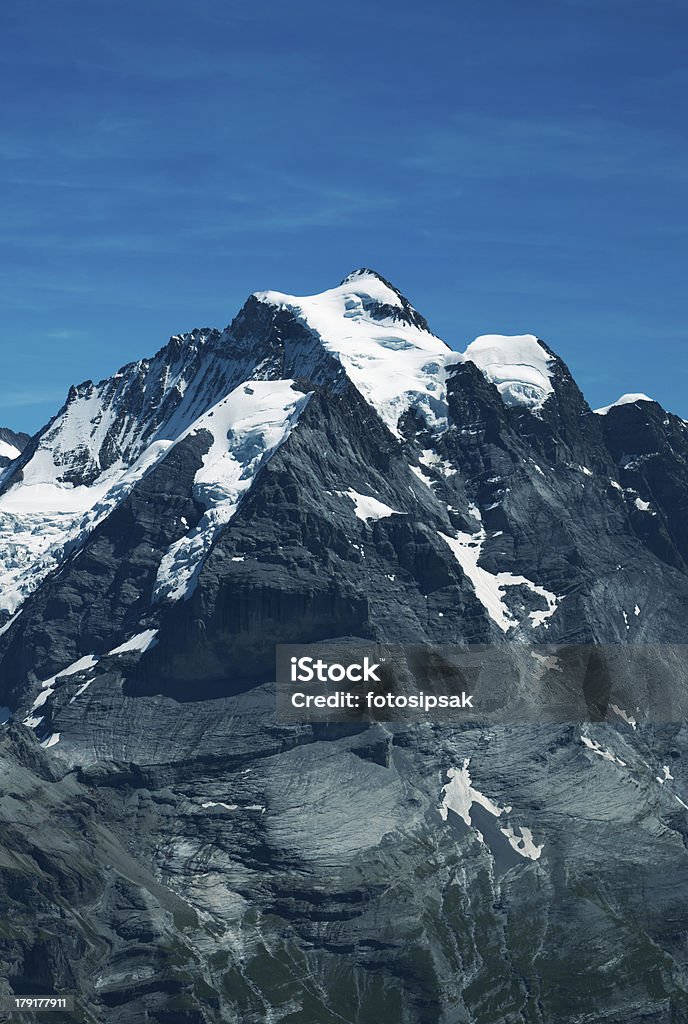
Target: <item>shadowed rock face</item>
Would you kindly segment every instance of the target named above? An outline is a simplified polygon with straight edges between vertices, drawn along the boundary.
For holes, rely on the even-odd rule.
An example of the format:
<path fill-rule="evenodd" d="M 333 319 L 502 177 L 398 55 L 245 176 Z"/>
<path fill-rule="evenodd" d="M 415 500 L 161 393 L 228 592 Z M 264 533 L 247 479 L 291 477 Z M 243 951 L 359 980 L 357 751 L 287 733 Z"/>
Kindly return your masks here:
<path fill-rule="evenodd" d="M 499 389 L 510 364 L 487 370 L 447 349 L 403 296 L 379 276 L 362 270 L 316 301 L 264 292 L 251 298 L 227 331 L 196 331 L 102 383 L 79 385 L 50 425 L 32 440 L 0 486 L 0 571 L 19 595 L 0 637 L 0 703 L 15 719 L 0 730 L 0 993 L 74 992 L 83 1020 L 321 1024 L 414 1024 L 687 1021 L 688 736 L 682 723 L 658 726 L 650 679 L 633 706 L 614 710 L 592 693 L 593 721 L 583 726 L 283 725 L 275 719 L 274 644 L 354 637 L 385 642 L 555 644 L 682 644 L 688 631 L 685 513 L 688 428 L 650 401 L 593 414 L 563 363 L 545 346 L 550 396 L 539 406 L 504 401 Z M 97 497 L 63 517 L 29 501 L 39 465 L 55 465 L 49 500 Z M 665 654 L 680 696 L 688 687 L 673 647 Z M 53 545 L 37 550 L 30 538 L 54 536 Z M 545 685 L 534 668 L 530 687 Z"/>
<path fill-rule="evenodd" d="M 684 514 L 688 506 L 688 461 L 686 447 L 688 428 L 686 422 L 662 409 L 656 402 L 644 401 L 611 408 L 602 419 L 605 441 L 618 467 L 619 480 L 635 497 L 631 507 L 632 527 L 646 545 L 661 559 L 684 570 L 688 564 L 688 517 Z"/>

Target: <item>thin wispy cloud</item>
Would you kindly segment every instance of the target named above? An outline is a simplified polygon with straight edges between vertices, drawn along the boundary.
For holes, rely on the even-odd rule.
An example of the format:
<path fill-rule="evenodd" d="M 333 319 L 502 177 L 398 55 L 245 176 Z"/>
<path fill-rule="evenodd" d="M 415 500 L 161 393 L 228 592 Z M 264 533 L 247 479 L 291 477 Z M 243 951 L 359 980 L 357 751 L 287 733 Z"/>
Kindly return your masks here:
<path fill-rule="evenodd" d="M 371 6 L 359 0 L 326 11 L 314 1 L 227 5 L 210 0 L 93 5 L 86 0 L 7 0 L 3 7 L 5 49 L 0 76 L 5 109 L 0 150 L 0 294 L 6 392 L 27 395 L 43 385 L 104 375 L 121 363 L 155 350 L 167 335 L 200 324 L 225 325 L 248 293 L 262 286 L 303 293 L 330 286 L 356 265 L 372 265 L 400 285 L 451 341 L 496 325 L 540 331 L 578 370 L 622 367 L 635 391 L 641 363 L 639 336 L 655 333 L 655 364 L 664 367 L 665 402 L 674 409 L 686 400 L 676 349 L 685 320 L 682 217 L 688 197 L 682 106 L 688 9 L 669 0 L 565 0 L 552 4 L 447 5 L 440 0 Z M 40 409 L 15 405 L 17 426 L 31 427 L 54 410 L 55 396 Z"/>
<path fill-rule="evenodd" d="M 41 406 L 46 403 L 61 404 L 66 396 L 66 392 L 57 388 L 37 388 L 28 390 L 6 391 L 0 391 L 0 418 L 2 418 L 2 409 L 16 409 L 28 407 Z"/>
<path fill-rule="evenodd" d="M 490 113 L 481 115 L 467 114 L 457 115 L 448 125 L 419 130 L 415 140 L 414 153 L 402 158 L 402 163 L 426 173 L 467 179 L 496 180 L 527 177 L 531 179 L 548 178 L 609 182 L 631 181 L 646 184 L 652 179 L 685 186 L 688 157 L 688 142 L 681 132 L 627 124 L 618 119 L 576 114 L 564 121 L 558 118 L 508 117 Z"/>

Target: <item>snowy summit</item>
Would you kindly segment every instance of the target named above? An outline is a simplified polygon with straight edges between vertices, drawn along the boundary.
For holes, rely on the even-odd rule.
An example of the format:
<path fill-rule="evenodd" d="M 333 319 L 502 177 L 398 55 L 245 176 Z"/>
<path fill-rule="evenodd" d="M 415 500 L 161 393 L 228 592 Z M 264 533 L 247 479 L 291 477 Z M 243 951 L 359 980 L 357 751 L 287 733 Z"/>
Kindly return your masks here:
<path fill-rule="evenodd" d="M 479 337 L 469 345 L 464 354 L 464 359 L 472 361 L 497 388 L 505 404 L 511 406 L 525 406 L 532 410 L 540 408 L 553 391 L 551 372 L 552 358 L 537 338 L 532 335 L 511 336 L 486 335 Z"/>
<path fill-rule="evenodd" d="M 630 393 L 622 395 L 619 399 L 607 406 L 599 408 L 593 411 L 598 415 L 606 415 L 611 409 L 616 407 L 630 404 L 634 404 L 638 402 L 654 402 L 654 400 L 642 393 Z"/>
<path fill-rule="evenodd" d="M 556 360 L 534 335 L 478 337 L 461 354 L 432 333 L 425 319 L 389 281 L 366 267 L 350 273 L 337 287 L 306 297 L 271 291 L 256 292 L 232 326 L 224 331 L 201 329 L 173 339 L 152 358 L 132 363 L 98 385 L 88 381 L 71 389 L 64 408 L 36 439 L 33 452 L 20 468 L 10 466 L 19 453 L 7 431 L 4 439 L 7 466 L 0 495 L 0 537 L 13 538 L 0 558 L 0 609 L 13 616 L 28 595 L 59 564 L 64 552 L 80 544 L 148 474 L 168 458 L 177 445 L 194 435 L 213 438 L 194 483 L 195 499 L 205 512 L 177 538 L 161 560 L 154 587 L 155 598 L 176 600 L 192 591 L 197 572 L 220 532 L 231 520 L 258 473 L 290 433 L 309 400 L 297 381 L 332 382 L 343 372 L 395 437 L 403 441 L 405 413 L 413 412 L 436 438 L 448 428 L 447 377 L 461 363 L 472 361 L 496 388 L 506 406 L 521 406 L 536 415 L 553 394 L 552 369 Z M 294 332 L 281 356 L 266 335 L 263 346 L 255 346 L 255 315 L 271 324 L 284 317 L 305 330 Z M 393 507 L 350 490 L 357 516 L 367 522 L 397 514 Z"/>
<path fill-rule="evenodd" d="M 462 353 L 453 350 L 430 331 L 425 321 L 393 286 L 373 270 L 361 269 L 349 274 L 338 287 L 315 295 L 302 297 L 271 291 L 254 293 L 258 301 L 287 310 L 320 338 L 325 349 L 340 361 L 352 381 L 397 436 L 399 419 L 411 405 L 422 415 L 430 428 L 440 432 L 446 425 L 446 371 L 464 360 L 475 363 L 487 379 L 496 386 L 505 404 L 537 411 L 553 393 L 551 369 L 554 359 L 534 335 L 509 336 L 487 335 L 478 338 Z"/>

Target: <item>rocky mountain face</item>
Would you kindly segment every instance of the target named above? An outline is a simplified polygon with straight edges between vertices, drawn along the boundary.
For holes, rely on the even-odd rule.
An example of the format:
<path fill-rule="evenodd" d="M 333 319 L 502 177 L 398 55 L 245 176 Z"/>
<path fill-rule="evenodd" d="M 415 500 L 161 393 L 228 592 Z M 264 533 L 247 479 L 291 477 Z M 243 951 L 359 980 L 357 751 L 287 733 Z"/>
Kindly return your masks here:
<path fill-rule="evenodd" d="M 651 679 L 642 681 L 631 706 L 609 705 L 601 722 L 530 725 L 416 724 L 284 725 L 275 718 L 275 644 L 352 638 L 379 643 L 509 644 L 534 663 L 528 687 L 544 686 L 532 645 L 653 645 L 679 696 L 688 695 L 688 675 L 679 654 L 688 629 L 688 425 L 642 395 L 593 413 L 561 359 L 536 337 L 480 337 L 459 354 L 431 333 L 426 321 L 391 284 L 365 269 L 320 296 L 255 293 L 226 331 L 196 330 L 103 382 L 72 387 L 64 406 L 0 476 L 0 792 L 1 993 L 73 992 L 81 1021 L 408 1024 L 688 1021 L 687 734 L 679 715 L 659 715 Z"/>
<path fill-rule="evenodd" d="M 20 432 L 16 432 L 4 427 L 0 427 L 0 472 L 4 469 L 19 456 L 30 439 L 30 435 Z"/>

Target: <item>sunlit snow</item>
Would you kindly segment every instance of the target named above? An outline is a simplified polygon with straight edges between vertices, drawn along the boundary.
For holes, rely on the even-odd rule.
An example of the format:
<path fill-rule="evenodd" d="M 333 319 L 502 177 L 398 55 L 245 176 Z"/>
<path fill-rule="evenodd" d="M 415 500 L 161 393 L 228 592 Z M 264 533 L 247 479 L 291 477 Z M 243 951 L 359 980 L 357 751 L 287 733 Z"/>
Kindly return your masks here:
<path fill-rule="evenodd" d="M 0 496 L 0 608 L 13 614 L 23 601 L 58 564 L 69 546 L 85 536 L 116 507 L 132 488 L 163 456 L 173 442 L 161 441 L 150 445 L 129 468 L 119 461 L 101 474 L 92 486 L 75 486 L 60 481 L 61 467 L 55 462 L 55 454 L 46 448 L 39 448 L 25 468 L 21 479 Z"/>
<path fill-rule="evenodd" d="M 445 366 L 461 361 L 461 357 L 428 331 L 391 316 L 379 319 L 371 308 L 375 303 L 401 310 L 402 306 L 399 296 L 374 273 L 352 274 L 340 286 L 316 295 L 301 297 L 270 291 L 255 293 L 259 300 L 286 309 L 319 336 L 325 349 L 339 360 L 353 383 L 395 435 L 400 436 L 398 425 L 400 417 L 412 406 L 423 415 L 429 428 L 441 432 L 447 425 Z"/>
<path fill-rule="evenodd" d="M 638 402 L 653 402 L 654 400 L 642 393 L 631 393 L 623 395 L 614 402 L 609 405 L 593 410 L 597 415 L 605 415 L 613 408 L 628 404 L 634 404 Z"/>
<path fill-rule="evenodd" d="M 109 656 L 115 656 L 131 652 L 138 652 L 143 653 L 155 645 L 158 629 L 149 629 L 133 636 L 125 642 L 109 652 Z"/>
<path fill-rule="evenodd" d="M 18 458 L 21 453 L 15 446 L 9 444 L 1 439 L 0 440 L 0 456 L 12 460 Z"/>
<path fill-rule="evenodd" d="M 424 472 L 419 466 L 411 465 L 409 467 L 416 477 L 426 486 L 432 490 L 433 488 L 433 480 L 428 476 Z"/>
<path fill-rule="evenodd" d="M 583 744 L 595 754 L 605 760 L 615 763 L 620 766 L 626 767 L 626 763 L 615 755 L 610 751 L 602 747 L 600 743 L 584 735 L 581 735 L 581 740 Z"/>
<path fill-rule="evenodd" d="M 637 729 L 637 722 L 634 717 L 615 704 L 611 703 L 610 706 L 611 710 L 634 729 Z"/>
<path fill-rule="evenodd" d="M 457 469 L 431 449 L 427 449 L 422 451 L 419 457 L 419 461 L 428 468 L 432 468 L 441 473 L 446 477 L 451 477 L 457 473 Z"/>
<path fill-rule="evenodd" d="M 511 812 L 511 807 L 501 807 L 474 787 L 469 769 L 470 758 L 464 758 L 461 769 L 451 768 L 447 771 L 448 783 L 442 787 L 443 798 L 439 808 L 440 817 L 446 822 L 450 810 L 459 817 L 476 833 L 480 841 L 484 842 L 483 834 L 472 824 L 470 812 L 473 803 L 481 806 L 496 818 Z M 525 858 L 537 861 L 541 855 L 544 845 L 536 846 L 529 828 L 518 826 L 521 836 L 516 835 L 513 825 L 500 826 L 500 830 L 515 851 Z"/>
<path fill-rule="evenodd" d="M 532 629 L 544 624 L 554 614 L 561 598 L 524 577 L 505 571 L 495 574 L 491 573 L 479 565 L 482 548 L 487 536 L 480 519 L 480 528 L 476 533 L 458 532 L 457 537 L 451 537 L 439 531 L 439 535 L 450 547 L 465 574 L 473 585 L 476 596 L 492 620 L 504 633 L 519 623 L 504 601 L 506 587 L 523 585 L 546 601 L 547 608 L 529 612 Z"/>
<path fill-rule="evenodd" d="M 393 515 L 405 514 L 396 511 L 374 497 L 361 494 L 350 488 L 345 492 L 339 492 L 347 495 L 353 502 L 355 506 L 355 515 L 364 522 L 371 520 L 378 520 Z"/>
<path fill-rule="evenodd" d="M 166 598 L 174 601 L 191 594 L 197 573 L 217 534 L 232 518 L 244 493 L 249 489 L 259 469 L 284 440 L 311 396 L 296 390 L 293 380 L 261 381 L 252 380 L 237 387 L 194 424 L 187 433 L 207 431 L 212 435 L 212 443 L 194 480 L 194 498 L 207 509 L 197 526 L 171 546 L 162 559 L 158 571 L 154 593 L 156 599 Z"/>
<path fill-rule="evenodd" d="M 533 860 L 538 860 L 544 848 L 544 844 L 537 846 L 533 840 L 533 835 L 530 829 L 525 826 L 517 826 L 522 835 L 518 836 L 513 826 L 508 826 L 499 828 L 501 832 L 508 840 L 513 849 L 523 857 Z"/>
<path fill-rule="evenodd" d="M 54 693 L 56 679 L 63 677 L 78 674 L 89 670 L 97 665 L 99 660 L 95 655 L 85 655 L 67 667 L 41 682 L 41 691 L 31 707 L 28 716 L 22 723 L 31 728 L 35 728 L 42 721 L 42 717 L 37 717 L 34 713 L 47 702 L 48 698 Z"/>
<path fill-rule="evenodd" d="M 475 363 L 487 379 L 496 386 L 505 404 L 511 406 L 524 406 L 534 410 L 540 409 L 548 397 L 553 394 L 552 375 L 551 368 L 554 360 L 534 335 L 509 336 L 485 335 L 477 338 L 469 345 L 464 354 L 465 359 Z"/>

